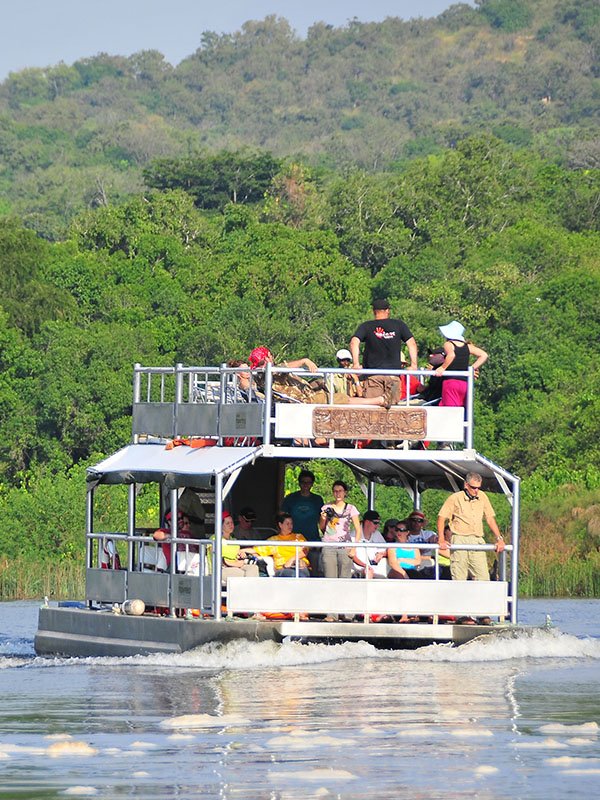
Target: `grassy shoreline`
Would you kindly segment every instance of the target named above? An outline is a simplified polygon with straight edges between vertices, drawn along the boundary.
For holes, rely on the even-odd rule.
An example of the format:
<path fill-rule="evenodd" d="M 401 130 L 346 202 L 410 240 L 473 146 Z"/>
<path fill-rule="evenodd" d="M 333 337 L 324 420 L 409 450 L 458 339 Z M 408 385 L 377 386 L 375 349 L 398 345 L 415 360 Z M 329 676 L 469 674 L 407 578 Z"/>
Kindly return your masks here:
<path fill-rule="evenodd" d="M 36 599 L 47 597 L 55 600 L 82 599 L 85 595 L 85 571 L 81 563 L 66 561 L 56 563 L 21 560 L 9 561 L 4 559 L 0 564 L 0 601 Z M 524 565 L 519 581 L 519 594 L 520 598 L 551 597 L 584 598 L 591 599 L 600 597 L 600 571 L 593 561 L 572 560 L 562 564 L 539 565 L 534 562 Z"/>

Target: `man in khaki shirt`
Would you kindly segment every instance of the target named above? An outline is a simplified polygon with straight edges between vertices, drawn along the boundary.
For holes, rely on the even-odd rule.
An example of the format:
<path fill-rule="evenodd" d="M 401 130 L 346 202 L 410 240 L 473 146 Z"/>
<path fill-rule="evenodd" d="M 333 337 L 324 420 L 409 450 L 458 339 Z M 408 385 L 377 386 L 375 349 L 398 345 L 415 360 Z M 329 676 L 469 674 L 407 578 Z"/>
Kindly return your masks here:
<path fill-rule="evenodd" d="M 478 473 L 473 472 L 466 475 L 463 491 L 457 492 L 448 497 L 439 512 L 437 524 L 439 545 L 443 546 L 445 542 L 444 529 L 448 521 L 452 539 L 447 544 L 485 544 L 483 525 L 484 517 L 496 540 L 496 553 L 504 550 L 504 541 L 496 523 L 494 510 L 486 494 L 481 490 L 482 476 Z M 473 579 L 485 581 L 489 580 L 489 570 L 485 551 L 451 550 L 451 567 L 452 580 L 466 580 L 470 574 Z"/>

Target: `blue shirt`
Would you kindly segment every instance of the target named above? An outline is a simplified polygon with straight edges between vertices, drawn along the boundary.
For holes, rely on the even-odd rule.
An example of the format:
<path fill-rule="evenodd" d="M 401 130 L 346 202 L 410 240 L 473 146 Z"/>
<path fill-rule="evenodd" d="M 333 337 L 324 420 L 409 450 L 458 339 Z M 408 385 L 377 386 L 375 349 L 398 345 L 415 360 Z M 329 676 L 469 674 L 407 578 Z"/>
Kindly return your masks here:
<path fill-rule="evenodd" d="M 318 525 L 321 509 L 324 504 L 324 500 L 321 496 L 311 492 L 308 496 L 304 497 L 299 490 L 286 496 L 283 501 L 282 510 L 292 516 L 294 532 L 300 533 L 309 541 L 320 541 L 320 537 Z"/>

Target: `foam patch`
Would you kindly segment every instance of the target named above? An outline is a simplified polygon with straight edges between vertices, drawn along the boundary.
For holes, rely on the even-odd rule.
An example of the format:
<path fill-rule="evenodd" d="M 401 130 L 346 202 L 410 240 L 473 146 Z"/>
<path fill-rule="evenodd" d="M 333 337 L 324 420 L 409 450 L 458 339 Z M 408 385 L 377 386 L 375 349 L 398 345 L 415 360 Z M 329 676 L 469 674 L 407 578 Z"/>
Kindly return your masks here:
<path fill-rule="evenodd" d="M 480 738 L 493 737 L 494 735 L 492 731 L 488 729 L 471 728 L 465 727 L 451 730 L 449 734 L 461 738 Z"/>
<path fill-rule="evenodd" d="M 519 741 L 511 742 L 512 746 L 525 749 L 536 749 L 553 748 L 557 749 L 568 748 L 568 745 L 553 739 L 549 738 L 540 741 L 536 740 L 530 741 Z"/>
<path fill-rule="evenodd" d="M 94 796 L 99 792 L 95 787 L 87 786 L 73 786 L 63 791 L 62 794 L 69 796 Z"/>
<path fill-rule="evenodd" d="M 231 714 L 232 715 L 215 716 L 204 714 L 199 714 L 195 715 L 185 715 L 163 720 L 159 723 L 161 727 L 168 728 L 185 728 L 190 729 L 217 728 L 228 727 L 234 725 L 250 725 L 251 721 L 239 715 Z"/>
<path fill-rule="evenodd" d="M 51 758 L 56 758 L 72 756 L 85 757 L 95 756 L 98 751 L 86 743 L 79 741 L 61 741 L 49 746 L 46 751 L 47 755 Z"/>
<path fill-rule="evenodd" d="M 597 722 L 593 721 L 588 723 L 568 725 L 560 723 L 552 723 L 544 725 L 539 728 L 540 733 L 549 734 L 563 733 L 570 734 L 576 733 L 588 735 L 598 735 L 599 726 Z"/>
<path fill-rule="evenodd" d="M 476 767 L 473 774 L 482 775 L 489 775 L 497 773 L 500 770 L 496 767 L 491 765 L 481 765 Z"/>
<path fill-rule="evenodd" d="M 322 768 L 317 768 L 294 772 L 269 772 L 268 776 L 271 781 L 285 781 L 292 780 L 301 782 L 306 781 L 343 781 L 355 779 L 357 776 L 345 770 L 338 770 Z"/>

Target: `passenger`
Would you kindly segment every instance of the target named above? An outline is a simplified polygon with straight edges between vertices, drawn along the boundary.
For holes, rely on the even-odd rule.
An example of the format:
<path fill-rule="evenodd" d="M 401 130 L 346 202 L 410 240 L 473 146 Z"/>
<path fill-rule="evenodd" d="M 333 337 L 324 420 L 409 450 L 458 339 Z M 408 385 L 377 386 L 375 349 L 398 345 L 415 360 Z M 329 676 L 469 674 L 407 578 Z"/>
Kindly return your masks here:
<path fill-rule="evenodd" d="M 238 524 L 234 527 L 233 538 L 243 540 L 258 540 L 266 538 L 255 529 L 253 524 L 256 519 L 256 514 L 253 508 L 249 506 L 245 506 L 238 512 Z"/>
<path fill-rule="evenodd" d="M 408 547 L 408 527 L 406 523 L 400 522 L 396 528 L 396 541 L 399 546 L 388 548 L 387 553 L 387 557 L 389 569 L 388 574 L 388 578 L 399 579 L 414 578 L 416 569 L 421 564 L 421 558 L 419 549 Z"/>
<path fill-rule="evenodd" d="M 241 549 L 240 545 L 227 544 L 225 540 L 231 538 L 234 530 L 234 522 L 230 512 L 224 511 L 222 517 L 222 533 L 223 537 L 222 548 L 222 580 L 224 584 L 231 577 L 259 577 L 259 569 L 255 562 L 256 552 L 251 548 L 247 548 Z"/>
<path fill-rule="evenodd" d="M 352 572 L 354 577 L 383 578 L 387 578 L 387 569 L 385 539 L 379 530 L 380 516 L 375 510 L 369 510 L 363 515 L 362 526 L 362 542 L 369 543 L 382 543 L 382 549 L 369 548 L 362 546 L 356 547 L 349 551 L 349 555 L 352 561 Z"/>
<path fill-rule="evenodd" d="M 234 380 L 232 383 L 228 383 L 226 389 L 226 402 L 230 403 L 247 402 L 264 402 L 264 396 L 253 383 L 250 368 L 247 363 L 241 360 L 234 359 L 227 362 L 228 367 L 233 368 L 248 367 L 248 371 L 232 373 Z"/>
<path fill-rule="evenodd" d="M 256 554 L 262 557 L 269 556 L 273 558 L 275 569 L 275 577 L 296 577 L 296 564 L 298 564 L 298 577 L 310 577 L 309 564 L 306 547 L 301 548 L 291 545 L 267 546 L 266 543 L 255 548 Z M 291 514 L 284 512 L 279 512 L 276 517 L 278 532 L 267 540 L 267 542 L 302 542 L 307 540 L 301 533 L 295 533 L 293 529 L 293 522 Z"/>
<path fill-rule="evenodd" d="M 198 560 L 199 546 L 177 542 L 177 572 L 187 573 L 197 568 Z M 163 565 L 165 571 L 169 571 L 171 563 L 171 529 L 170 524 L 172 516 L 170 511 L 165 514 L 165 526 L 154 531 L 153 536 L 154 540 L 161 543 L 161 549 L 165 560 L 159 567 Z M 191 530 L 190 521 L 186 514 L 178 508 L 177 517 L 177 539 L 192 539 L 196 538 Z"/>
<path fill-rule="evenodd" d="M 329 394 L 325 381 L 321 378 L 310 381 L 291 373 L 273 375 L 272 389 L 276 396 L 281 395 L 287 397 L 296 402 L 316 404 L 327 404 L 329 400 Z M 385 400 L 381 393 L 368 399 L 361 397 L 353 397 L 334 391 L 333 404 L 368 405 L 374 405 L 385 406 Z M 264 367 L 266 363 L 274 363 L 273 355 L 267 347 L 257 347 L 250 353 L 249 362 L 251 369 L 258 369 Z M 292 368 L 304 368 L 312 372 L 317 372 L 319 367 L 308 357 L 296 360 L 283 362 L 280 366 Z M 260 390 L 264 392 L 264 375 L 257 375 L 256 380 Z"/>
<path fill-rule="evenodd" d="M 481 489 L 483 479 L 479 473 L 471 472 L 466 475 L 463 490 L 450 495 L 443 504 L 438 516 L 438 540 L 440 547 L 444 544 L 485 544 L 483 525 L 484 517 L 495 538 L 495 549 L 498 554 L 504 550 L 505 545 L 495 519 L 495 512 L 487 496 Z M 450 567 L 453 580 L 467 580 L 469 576 L 475 580 L 490 581 L 486 551 L 451 550 Z M 451 531 L 451 540 L 447 540 L 447 530 Z"/>
<path fill-rule="evenodd" d="M 437 543 L 437 532 L 425 528 L 426 519 L 424 513 L 418 510 L 414 510 L 408 516 L 406 522 L 409 532 L 407 542 L 416 544 Z M 435 574 L 434 554 L 434 550 L 425 550 L 420 550 L 421 559 L 421 563 L 416 575 L 416 577 L 428 579 L 434 578 Z"/>
<path fill-rule="evenodd" d="M 321 510 L 319 524 L 320 529 L 323 533 L 322 542 L 350 542 L 353 538 L 357 543 L 361 538 L 361 532 L 359 511 L 355 506 L 346 502 L 348 487 L 343 481 L 335 481 L 332 487 L 334 501 L 323 506 Z M 339 547 L 328 547 L 322 549 L 322 570 L 325 578 L 351 578 L 351 561 L 349 557 L 349 548 Z M 356 535 L 352 536 L 351 527 L 353 527 Z"/>
<path fill-rule="evenodd" d="M 466 342 L 464 338 L 464 327 L 457 321 L 453 321 L 447 325 L 440 326 L 439 330 L 446 339 L 444 346 L 445 358 L 443 364 L 435 370 L 435 376 L 441 377 L 446 370 L 467 371 L 471 356 L 477 357 L 473 367 L 476 378 L 479 374 L 479 368 L 488 360 L 488 354 L 483 350 L 470 343 Z M 467 391 L 468 386 L 466 377 L 446 377 L 443 381 L 440 406 L 447 407 L 466 407 Z"/>
<path fill-rule="evenodd" d="M 449 549 L 445 544 L 451 540 L 451 532 L 449 527 L 447 524 L 444 529 L 444 546 L 440 545 L 438 552 L 439 578 L 443 580 L 451 580 L 452 578 L 450 567 L 450 556 L 451 554 Z"/>
<path fill-rule="evenodd" d="M 351 374 L 345 373 L 343 374 L 335 374 L 333 383 L 335 393 L 345 394 L 350 397 L 362 397 L 363 393 L 363 388 L 361 382 L 356 374 Z M 336 358 L 339 366 L 343 369 L 350 369 L 352 366 L 352 356 L 349 350 L 345 349 L 339 349 L 336 354 Z"/>
<path fill-rule="evenodd" d="M 302 469 L 298 475 L 299 491 L 288 494 L 284 499 L 281 510 L 292 516 L 294 530 L 304 536 L 307 541 L 320 541 L 319 528 L 319 519 L 321 510 L 324 504 L 322 496 L 312 492 L 315 479 L 314 473 L 306 469 Z M 315 577 L 321 576 L 321 548 L 309 548 L 308 553 L 308 559 L 310 563 L 311 575 Z"/>
<path fill-rule="evenodd" d="M 362 323 L 357 329 L 350 342 L 350 349 L 353 360 L 353 369 L 361 370 L 360 355 L 360 345 L 364 342 L 363 362 L 362 366 L 366 369 L 402 369 L 401 347 L 403 341 L 407 345 L 410 358 L 409 370 L 417 370 L 417 347 L 416 342 L 409 328 L 402 320 L 390 318 L 390 305 L 386 299 L 375 299 L 372 304 L 374 319 Z M 371 375 L 364 380 L 364 395 L 365 399 L 383 396 L 384 406 L 389 407 L 397 402 L 400 394 L 398 376 L 380 375 Z"/>
<path fill-rule="evenodd" d="M 440 400 L 442 395 L 443 378 L 438 376 L 433 371 L 431 377 L 429 377 L 426 384 L 419 394 L 419 399 L 424 403 L 433 403 Z M 427 369 L 435 370 L 441 366 L 445 359 L 444 347 L 440 347 L 430 351 L 428 359 Z"/>
<path fill-rule="evenodd" d="M 383 532 L 383 536 L 385 541 L 390 544 L 396 542 L 396 528 L 402 521 L 395 518 L 390 518 L 385 522 Z"/>

